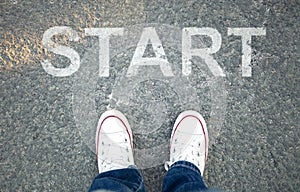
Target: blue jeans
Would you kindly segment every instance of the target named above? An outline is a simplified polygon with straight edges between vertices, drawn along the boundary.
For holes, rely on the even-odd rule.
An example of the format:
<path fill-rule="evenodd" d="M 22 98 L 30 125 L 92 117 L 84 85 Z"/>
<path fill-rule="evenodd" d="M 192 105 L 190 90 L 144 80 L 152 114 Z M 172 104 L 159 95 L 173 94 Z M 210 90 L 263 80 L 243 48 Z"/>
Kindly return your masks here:
<path fill-rule="evenodd" d="M 193 164 L 189 162 L 185 161 L 177 161 L 170 167 L 163 180 L 162 189 L 163 192 L 199 192 L 207 190 L 207 188 L 204 183 L 202 179 L 201 174 L 198 168 Z M 130 192 L 144 192 L 145 190 L 144 185 L 141 174 L 139 172 L 136 168 L 125 168 L 127 169 L 122 169 L 104 172 L 98 175 L 93 181 L 89 191 L 101 191 L 105 192 L 109 191 Z"/>

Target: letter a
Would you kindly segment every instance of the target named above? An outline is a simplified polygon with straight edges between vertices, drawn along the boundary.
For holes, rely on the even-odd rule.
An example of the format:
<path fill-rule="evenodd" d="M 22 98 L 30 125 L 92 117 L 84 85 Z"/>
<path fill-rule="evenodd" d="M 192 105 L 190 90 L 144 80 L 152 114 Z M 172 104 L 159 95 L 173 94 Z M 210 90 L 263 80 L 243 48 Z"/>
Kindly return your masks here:
<path fill-rule="evenodd" d="M 151 27 L 146 27 L 148 28 L 144 28 L 136 49 L 129 67 L 127 72 L 127 76 L 132 76 L 136 75 L 138 71 L 138 67 L 141 66 L 149 65 L 151 66 L 155 65 L 159 65 L 162 72 L 164 76 L 174 76 L 170 64 L 166 58 L 165 53 L 163 49 L 162 44 L 156 32 L 155 28 Z M 155 57 L 148 58 L 144 57 L 143 56 L 144 53 L 146 49 L 148 42 L 150 42 L 153 48 L 155 55 Z"/>

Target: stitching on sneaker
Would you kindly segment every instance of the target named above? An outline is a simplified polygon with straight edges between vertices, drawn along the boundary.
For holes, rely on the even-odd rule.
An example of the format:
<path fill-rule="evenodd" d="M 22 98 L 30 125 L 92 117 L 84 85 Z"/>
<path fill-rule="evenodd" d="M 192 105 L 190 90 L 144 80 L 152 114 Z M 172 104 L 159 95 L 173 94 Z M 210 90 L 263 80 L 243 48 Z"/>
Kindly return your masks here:
<path fill-rule="evenodd" d="M 175 134 L 179 125 L 184 119 L 188 117 L 192 117 L 196 118 L 199 122 L 201 126 L 202 130 L 203 134 L 204 132 L 205 147 L 205 160 L 207 159 L 207 153 L 206 155 L 207 146 L 206 133 L 203 125 L 201 121 L 197 116 L 193 115 L 187 115 L 183 117 L 182 118 L 176 126 L 174 131 L 171 137 L 170 144 L 170 146 L 173 140 L 173 137 Z M 206 162 L 206 160 L 204 163 L 204 167 L 205 169 Z"/>
<path fill-rule="evenodd" d="M 98 154 L 98 149 L 100 134 L 102 126 L 105 120 L 107 120 L 109 118 L 114 117 L 121 121 L 121 122 L 126 129 L 126 131 L 129 137 L 130 143 L 130 145 L 133 152 L 132 140 L 131 139 L 131 135 L 128 128 L 122 119 L 115 115 L 110 115 L 106 117 L 102 120 L 102 121 L 99 127 L 97 127 L 97 131 L 99 129 L 98 133 L 97 134 L 96 152 L 97 159 L 99 157 Z"/>

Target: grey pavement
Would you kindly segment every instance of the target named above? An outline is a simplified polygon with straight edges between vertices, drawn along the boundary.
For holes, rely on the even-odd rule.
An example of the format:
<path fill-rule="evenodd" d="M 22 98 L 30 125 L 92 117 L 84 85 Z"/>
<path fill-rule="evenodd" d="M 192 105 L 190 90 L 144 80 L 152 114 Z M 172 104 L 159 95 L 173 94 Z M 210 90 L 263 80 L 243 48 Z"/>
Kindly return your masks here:
<path fill-rule="evenodd" d="M 300 191 L 299 106 L 299 16 L 300 4 L 297 0 L 281 1 L 267 1 L 263 0 L 251 1 L 133 1 L 59 1 L 17 1 L 1 0 L 0 5 L 1 54 L 0 59 L 0 151 L 0 191 L 87 191 L 93 178 L 97 175 L 97 164 L 93 146 L 93 131 L 96 127 L 79 128 L 77 107 L 79 83 L 87 62 L 97 63 L 97 38 L 87 37 L 78 43 L 70 42 L 62 42 L 75 49 L 83 59 L 81 68 L 70 77 L 56 77 L 45 72 L 40 63 L 43 58 L 49 57 L 59 67 L 65 67 L 70 63 L 66 58 L 46 52 L 41 46 L 42 35 L 48 28 L 58 25 L 69 26 L 82 35 L 85 27 L 123 27 L 152 25 L 157 26 L 172 26 L 177 29 L 185 27 L 209 27 L 217 29 L 222 34 L 222 48 L 213 56 L 227 75 L 222 80 L 222 92 L 226 93 L 226 104 L 213 106 L 213 102 L 218 100 L 218 91 L 206 83 L 207 77 L 202 77 L 202 69 L 194 66 L 194 72 L 188 80 L 196 95 L 196 101 L 192 108 L 200 111 L 207 121 L 211 140 L 204 180 L 208 186 L 227 191 Z M 177 114 L 191 106 L 180 101 L 180 96 L 187 88 L 172 90 L 172 84 L 167 81 L 155 81 L 151 78 L 138 84 L 127 96 L 132 99 L 127 106 L 125 102 L 118 103 L 118 98 L 109 98 L 110 93 L 123 85 L 123 74 L 127 69 L 135 47 L 122 48 L 112 57 L 111 74 L 110 78 L 98 78 L 91 95 L 95 97 L 95 109 L 100 115 L 109 105 L 123 111 L 133 124 L 134 145 L 138 152 L 148 149 L 155 154 L 152 159 L 136 155 L 148 191 L 160 191 L 164 171 L 163 160 L 167 158 L 168 138 Z M 241 77 L 241 38 L 227 35 L 228 27 L 265 27 L 267 36 L 252 37 L 252 56 L 251 65 L 253 69 L 251 77 Z M 166 48 L 166 54 L 169 60 L 178 63 L 182 62 L 176 51 Z M 221 110 L 226 110 L 221 123 L 215 118 Z M 146 166 L 148 161 L 156 161 L 157 149 L 162 158 L 158 157 L 154 166 Z M 202 42 L 208 47 L 212 43 L 205 38 Z M 159 126 L 153 130 L 148 130 L 151 123 Z M 220 108 L 212 113 L 213 107 Z M 166 123 L 156 122 L 158 118 Z M 163 111 L 164 116 L 157 115 Z M 139 127 L 137 121 L 144 125 Z M 92 70 L 91 75 L 98 73 Z M 119 98 L 127 97 L 126 93 Z M 115 44 L 116 50 L 120 44 Z"/>

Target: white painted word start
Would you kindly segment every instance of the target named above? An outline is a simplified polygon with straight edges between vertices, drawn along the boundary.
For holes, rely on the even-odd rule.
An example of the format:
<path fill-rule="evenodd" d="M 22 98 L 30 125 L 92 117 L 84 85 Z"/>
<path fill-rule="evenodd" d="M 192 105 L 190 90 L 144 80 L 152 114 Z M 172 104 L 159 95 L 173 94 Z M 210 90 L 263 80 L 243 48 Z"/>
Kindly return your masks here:
<path fill-rule="evenodd" d="M 220 76 L 224 78 L 225 74 L 212 55 L 220 49 L 222 41 L 221 35 L 215 28 L 204 28 L 188 27 L 182 29 L 182 74 L 188 76 L 192 70 L 192 65 L 191 60 L 193 56 L 197 56 L 203 59 L 214 76 Z M 138 71 L 138 66 L 153 65 L 158 65 L 160 68 L 164 76 L 174 76 L 166 56 L 160 39 L 154 27 L 145 27 L 143 30 L 129 67 L 127 73 L 128 77 L 136 75 Z M 69 76 L 78 71 L 80 64 L 80 56 L 75 50 L 69 47 L 57 44 L 50 39 L 56 35 L 66 35 L 70 41 L 78 41 L 80 38 L 75 30 L 69 27 L 63 26 L 56 26 L 46 30 L 43 36 L 42 42 L 45 48 L 54 53 L 67 57 L 70 61 L 70 65 L 64 68 L 60 68 L 53 66 L 49 60 L 42 61 L 42 66 L 46 72 L 54 76 L 62 77 Z M 124 28 L 85 28 L 85 36 L 97 36 L 99 39 L 99 77 L 109 77 L 109 42 L 111 36 L 122 36 L 124 32 Z M 242 48 L 242 63 L 241 68 L 243 77 L 250 77 L 252 74 L 252 67 L 250 66 L 251 58 L 251 37 L 266 35 L 266 30 L 263 28 L 228 28 L 228 35 L 232 35 L 241 36 Z M 196 36 L 194 35 L 207 36 L 211 39 L 211 47 L 205 48 L 192 48 L 192 36 Z M 149 42 L 150 41 L 156 57 L 143 57 L 143 55 Z"/>

